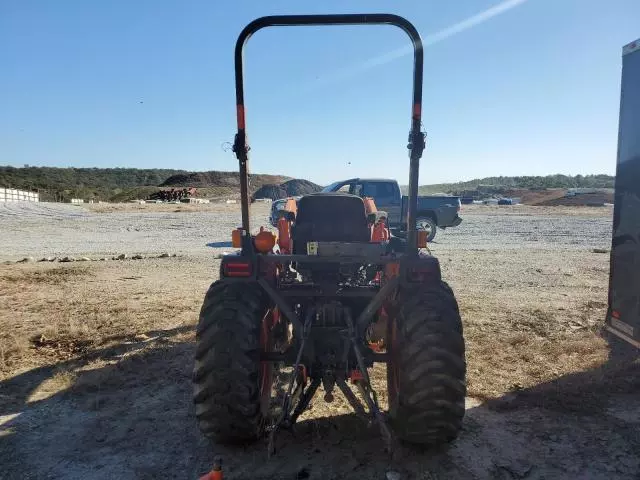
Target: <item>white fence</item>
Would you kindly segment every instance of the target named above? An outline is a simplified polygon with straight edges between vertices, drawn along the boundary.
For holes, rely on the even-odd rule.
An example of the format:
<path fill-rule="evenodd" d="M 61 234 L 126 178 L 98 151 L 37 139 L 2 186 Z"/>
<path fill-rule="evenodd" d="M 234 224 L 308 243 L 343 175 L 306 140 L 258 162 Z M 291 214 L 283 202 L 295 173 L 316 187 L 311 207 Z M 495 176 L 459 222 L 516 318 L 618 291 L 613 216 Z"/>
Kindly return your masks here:
<path fill-rule="evenodd" d="M 39 193 L 35 192 L 25 191 L 15 189 L 5 188 L 0 188 L 0 202 L 16 202 L 20 201 L 39 202 Z"/>

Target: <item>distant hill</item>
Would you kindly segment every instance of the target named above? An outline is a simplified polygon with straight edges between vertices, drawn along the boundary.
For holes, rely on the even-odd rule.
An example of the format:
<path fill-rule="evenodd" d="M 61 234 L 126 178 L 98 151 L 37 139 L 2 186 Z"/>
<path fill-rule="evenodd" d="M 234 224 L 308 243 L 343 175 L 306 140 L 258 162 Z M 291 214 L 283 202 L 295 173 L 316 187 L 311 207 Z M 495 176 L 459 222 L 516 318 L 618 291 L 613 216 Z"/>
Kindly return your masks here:
<path fill-rule="evenodd" d="M 529 190 L 544 189 L 593 188 L 614 188 L 614 176 L 601 174 L 593 175 L 578 175 L 574 176 L 557 174 L 555 175 L 539 176 L 489 177 L 462 182 L 425 185 L 419 187 L 419 193 L 423 195 L 438 193 L 446 193 L 460 195 L 469 190 L 476 190 L 481 187 L 485 190 L 495 189 L 495 193 L 502 193 L 501 190 L 527 189 Z"/>
<path fill-rule="evenodd" d="M 7 166 L 0 166 L 0 187 L 40 191 L 42 200 L 67 200 L 71 198 L 79 198 L 112 201 L 126 201 L 138 198 L 146 198 L 161 187 L 174 187 L 194 186 L 198 188 L 200 193 L 205 196 L 237 196 L 239 192 L 239 176 L 237 172 L 191 172 L 183 170 L 165 169 L 103 168 L 76 168 L 30 167 L 18 168 Z M 255 191 L 265 184 L 285 182 L 291 178 L 286 176 L 254 174 L 250 176 L 250 191 Z"/>
<path fill-rule="evenodd" d="M 202 197 L 239 197 L 239 176 L 237 172 L 222 172 L 218 171 L 196 172 L 174 169 L 97 168 L 13 167 L 0 165 L 0 187 L 16 188 L 26 190 L 39 190 L 44 200 L 65 200 L 77 198 L 112 201 L 126 201 L 138 198 L 147 198 L 162 187 L 196 187 Z M 614 188 L 614 177 L 607 175 L 551 175 L 547 176 L 489 177 L 462 182 L 424 185 L 418 189 L 421 195 L 440 193 L 464 195 L 480 191 L 489 195 L 521 196 L 525 202 L 539 203 L 561 197 L 568 188 Z M 320 190 L 320 186 L 306 180 L 292 179 L 288 176 L 253 174 L 250 178 L 250 191 L 257 198 L 279 198 L 306 194 Z"/>

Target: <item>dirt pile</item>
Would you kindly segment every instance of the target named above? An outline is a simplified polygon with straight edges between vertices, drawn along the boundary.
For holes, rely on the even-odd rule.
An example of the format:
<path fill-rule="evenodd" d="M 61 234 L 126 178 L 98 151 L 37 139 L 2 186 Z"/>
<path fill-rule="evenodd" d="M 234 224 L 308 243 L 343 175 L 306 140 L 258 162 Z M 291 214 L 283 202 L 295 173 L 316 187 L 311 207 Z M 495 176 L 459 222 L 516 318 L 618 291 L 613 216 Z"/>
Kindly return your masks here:
<path fill-rule="evenodd" d="M 267 198 L 273 200 L 284 198 L 288 196 L 286 189 L 279 185 L 268 184 L 270 185 L 264 185 L 258 189 L 252 198 L 254 199 L 259 198 Z"/>
<path fill-rule="evenodd" d="M 223 186 L 239 188 L 239 174 L 234 172 L 208 171 L 206 172 L 189 172 L 176 174 L 171 176 L 160 185 L 162 187 L 223 187 Z M 274 175 L 255 174 L 250 176 L 250 183 L 254 186 L 260 186 L 266 184 L 272 184 L 286 181 L 289 177 Z"/>
<path fill-rule="evenodd" d="M 614 193 L 599 192 L 597 193 L 588 193 L 575 195 L 573 196 L 556 198 L 537 203 L 540 206 L 602 206 L 606 203 L 614 203 Z"/>
<path fill-rule="evenodd" d="M 292 196 L 296 196 L 308 194 L 313 193 L 320 191 L 322 187 L 312 182 L 306 180 L 300 179 L 294 179 L 283 183 L 281 187 L 285 189 L 288 195 Z"/>
<path fill-rule="evenodd" d="M 276 200 L 290 196 L 299 196 L 317 192 L 321 190 L 322 187 L 309 181 L 300 179 L 293 179 L 280 184 L 272 184 L 264 185 L 256 191 L 253 197 L 254 199 L 261 198 L 268 198 L 272 200 Z"/>

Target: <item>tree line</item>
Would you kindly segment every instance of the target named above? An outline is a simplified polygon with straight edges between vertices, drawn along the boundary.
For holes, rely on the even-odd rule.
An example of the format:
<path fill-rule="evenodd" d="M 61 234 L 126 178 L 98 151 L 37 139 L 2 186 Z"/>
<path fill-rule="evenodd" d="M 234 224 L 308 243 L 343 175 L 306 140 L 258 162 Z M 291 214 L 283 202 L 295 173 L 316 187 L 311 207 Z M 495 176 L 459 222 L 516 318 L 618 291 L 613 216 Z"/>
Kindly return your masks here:
<path fill-rule="evenodd" d="M 614 177 L 609 175 L 602 174 L 586 175 L 570 175 L 556 174 L 545 176 L 506 176 L 488 177 L 461 182 L 426 185 L 420 187 L 420 193 L 426 194 L 431 193 L 442 192 L 454 194 L 459 194 L 467 190 L 474 190 L 480 187 L 495 187 L 507 189 L 523 189 L 574 188 L 614 188 Z"/>
<path fill-rule="evenodd" d="M 174 169 L 101 168 L 14 167 L 8 166 L 0 166 L 0 187 L 28 190 L 38 190 L 44 200 L 67 200 L 74 197 L 87 199 L 106 200 L 117 198 L 127 191 L 144 187 L 157 187 L 164 184 L 173 177 L 180 178 L 188 178 L 187 182 L 194 182 L 196 177 L 202 182 L 215 186 L 219 183 L 228 186 L 231 179 L 238 172 L 192 172 Z M 614 188 L 614 176 L 601 174 L 591 175 L 567 175 L 557 174 L 545 176 L 506 176 L 488 177 L 462 182 L 425 185 L 420 187 L 420 194 L 443 192 L 457 194 L 483 186 L 519 189 L 570 188 Z M 264 183 L 274 183 L 271 176 L 255 175 L 255 188 Z"/>

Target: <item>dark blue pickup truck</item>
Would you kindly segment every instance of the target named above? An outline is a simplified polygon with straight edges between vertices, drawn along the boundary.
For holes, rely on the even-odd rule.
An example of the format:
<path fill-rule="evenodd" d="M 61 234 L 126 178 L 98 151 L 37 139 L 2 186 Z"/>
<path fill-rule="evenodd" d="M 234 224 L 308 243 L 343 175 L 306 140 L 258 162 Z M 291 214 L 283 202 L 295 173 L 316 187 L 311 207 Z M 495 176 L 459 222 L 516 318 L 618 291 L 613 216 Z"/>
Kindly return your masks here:
<path fill-rule="evenodd" d="M 328 192 L 341 192 L 353 194 L 363 197 L 372 197 L 378 209 L 387 212 L 389 228 L 403 230 L 406 224 L 407 206 L 408 197 L 402 195 L 399 185 L 395 180 L 387 179 L 369 179 L 356 178 L 332 183 L 321 191 Z M 417 228 L 428 232 L 427 240 L 431 241 L 435 237 L 437 228 L 445 228 L 458 226 L 462 221 L 459 214 L 461 204 L 459 196 L 418 196 Z"/>

